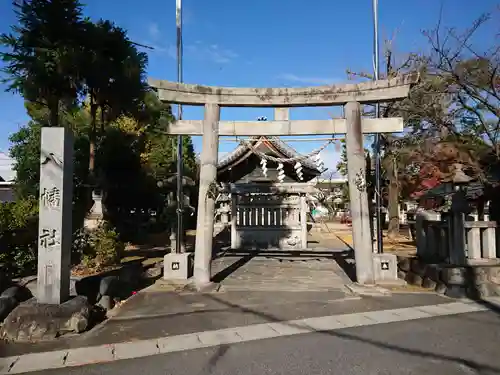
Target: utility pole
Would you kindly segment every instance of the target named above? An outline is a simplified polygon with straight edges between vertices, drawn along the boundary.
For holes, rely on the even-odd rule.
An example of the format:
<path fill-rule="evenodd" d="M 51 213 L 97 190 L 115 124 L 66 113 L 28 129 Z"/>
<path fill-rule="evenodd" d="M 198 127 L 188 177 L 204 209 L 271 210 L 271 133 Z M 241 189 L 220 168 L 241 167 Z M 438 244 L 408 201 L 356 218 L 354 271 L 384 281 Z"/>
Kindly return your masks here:
<path fill-rule="evenodd" d="M 377 247 L 378 253 L 383 253 L 383 237 L 381 211 L 382 210 L 381 183 L 381 144 L 380 146 L 381 139 L 380 134 L 376 132 L 375 137 L 375 202 L 376 208 L 375 213 L 376 217 L 377 243 Z M 379 80 L 379 47 L 378 24 L 378 0 L 373 0 L 373 15 L 374 35 L 373 54 L 374 76 L 374 80 Z M 379 103 L 376 103 L 375 110 L 375 117 L 380 118 L 380 107 Z"/>
<path fill-rule="evenodd" d="M 178 254 L 182 252 L 183 236 L 183 206 L 184 202 L 183 185 L 183 147 L 182 135 L 179 135 L 177 139 L 177 223 L 176 248 L 175 250 Z M 177 49 L 177 79 L 179 83 L 183 83 L 182 64 L 182 0 L 176 0 L 176 19 L 177 39 L 176 43 Z M 182 104 L 177 104 L 177 116 L 178 120 L 182 120 Z"/>

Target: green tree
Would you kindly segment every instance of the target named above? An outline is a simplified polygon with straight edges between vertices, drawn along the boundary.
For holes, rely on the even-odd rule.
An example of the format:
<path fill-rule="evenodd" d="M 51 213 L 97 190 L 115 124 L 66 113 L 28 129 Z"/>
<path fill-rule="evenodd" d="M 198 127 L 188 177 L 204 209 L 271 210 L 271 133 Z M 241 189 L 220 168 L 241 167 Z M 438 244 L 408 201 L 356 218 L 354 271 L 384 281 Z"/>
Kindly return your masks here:
<path fill-rule="evenodd" d="M 96 166 L 102 173 L 102 187 L 105 197 L 106 207 L 113 225 L 123 234 L 133 233 L 139 227 L 139 223 L 148 219 L 151 211 L 159 212 L 164 209 L 166 196 L 174 187 L 158 187 L 158 182 L 175 174 L 175 165 L 171 145 L 175 138 L 164 134 L 164 129 L 173 118 L 169 106 L 160 103 L 153 93 L 148 93 L 139 121 L 131 117 L 123 116 L 109 123 L 104 133 L 98 140 L 96 158 Z M 39 172 L 40 130 L 49 112 L 45 106 L 28 102 L 26 106 L 32 119 L 29 123 L 11 136 L 11 156 L 15 159 L 14 168 L 17 173 L 17 188 L 19 197 L 38 196 Z M 86 184 L 88 172 L 90 112 L 87 105 L 83 105 L 78 111 L 63 111 L 60 120 L 62 125 L 73 129 L 75 141 L 74 150 L 74 216 L 75 230 L 81 225 L 85 212 L 88 188 Z M 196 178 L 196 162 L 191 140 L 185 136 L 184 143 L 184 167 L 186 175 Z"/>
<path fill-rule="evenodd" d="M 19 93 L 26 99 L 33 102 L 39 102 L 48 106 L 49 110 L 48 125 L 53 126 L 59 126 L 59 111 L 61 104 L 69 106 L 75 103 L 82 89 L 79 67 L 80 67 L 81 47 L 78 43 L 78 36 L 81 32 L 81 25 L 82 9 L 78 0 L 22 0 L 20 4 L 14 3 L 18 24 L 11 27 L 12 33 L 5 33 L 0 36 L 0 45 L 7 48 L 8 52 L 2 52 L 0 55 L 5 64 L 3 71 L 6 77 L 2 80 L 8 84 L 8 90 Z"/>
<path fill-rule="evenodd" d="M 341 146 L 341 150 L 339 162 L 337 163 L 336 168 L 337 170 L 342 176 L 347 177 L 348 172 L 347 171 L 347 153 L 346 148 L 345 139 L 341 139 L 340 142 Z"/>
<path fill-rule="evenodd" d="M 30 121 L 28 125 L 21 127 L 19 131 L 12 134 L 9 138 L 12 145 L 10 149 L 10 155 L 14 160 L 14 169 L 16 173 L 16 183 L 15 188 L 18 197 L 37 196 L 39 189 L 40 138 L 42 126 L 38 123 Z"/>
<path fill-rule="evenodd" d="M 150 140 L 150 145 L 148 159 L 148 165 L 155 177 L 160 180 L 168 177 L 177 173 L 176 157 L 177 141 L 175 136 L 161 135 Z M 196 179 L 197 164 L 191 137 L 183 137 L 182 149 L 183 153 L 183 174 L 193 179 Z"/>
<path fill-rule="evenodd" d="M 23 276 L 32 275 L 36 270 L 37 248 L 38 222 L 38 199 L 32 197 L 24 199 L 19 199 L 14 202 L 0 202 L 0 247 L 2 250 L 0 253 L 0 262 L 6 270 L 12 276 Z"/>
<path fill-rule="evenodd" d="M 128 38 L 125 31 L 108 21 L 93 22 L 81 19 L 81 9 L 78 1 L 62 0 L 33 0 L 22 2 L 18 11 L 19 27 L 13 27 L 13 33 L 2 35 L 2 44 L 11 51 L 1 54 L 6 66 L 5 71 L 10 90 L 20 92 L 25 98 L 26 108 L 31 120 L 10 138 L 12 143 L 11 156 L 15 159 L 14 168 L 17 173 L 17 192 L 20 205 L 0 207 L 13 215 L 3 215 L 7 218 L 27 210 L 21 209 L 37 201 L 39 182 L 40 133 L 43 126 L 63 126 L 72 129 L 74 134 L 74 229 L 77 234 L 87 209 L 89 181 L 94 185 L 93 170 L 100 171 L 100 186 L 105 192 L 106 217 L 125 239 L 150 220 L 151 212 L 164 208 L 165 191 L 158 186 L 158 180 L 167 174 L 173 165 L 172 154 L 163 151 L 171 145 L 171 138 L 164 133 L 173 118 L 170 107 L 160 102 L 152 92 L 147 92 L 144 77 L 147 59 Z M 184 161 L 186 173 L 194 176 L 197 167 L 190 137 L 184 140 Z M 17 231 L 25 218 L 16 216 L 17 227 L 0 227 L 0 237 L 4 239 L 6 231 Z M 30 252 L 25 259 L 27 264 L 36 256 L 31 245 L 26 247 Z M 36 240 L 36 230 L 26 237 L 25 243 L 30 244 Z M 11 257 L 9 261 L 22 263 L 22 258 Z M 9 248 L 9 254 L 16 254 L 17 247 Z M 82 93 L 86 99 L 81 103 Z"/>
<path fill-rule="evenodd" d="M 91 125 L 89 129 L 89 140 L 90 144 L 89 157 L 89 170 L 90 184 L 94 184 L 95 158 L 97 135 L 97 122 L 98 110 L 100 111 L 101 135 L 103 135 L 105 124 L 124 115 L 134 116 L 143 104 L 145 92 L 144 74 L 148 59 L 144 53 L 140 53 L 129 39 L 125 30 L 115 25 L 110 21 L 102 20 L 96 23 L 86 20 L 82 39 L 84 50 L 82 74 L 85 84 L 85 90 L 89 103 L 90 109 Z"/>
<path fill-rule="evenodd" d="M 26 199 L 30 197 L 38 197 L 39 193 L 40 163 L 40 142 L 41 128 L 45 125 L 45 121 L 49 114 L 48 108 L 42 104 L 26 102 L 25 104 L 27 111 L 31 118 L 27 125 L 23 126 L 9 137 L 11 144 L 10 155 L 14 160 L 13 168 L 16 173 L 16 182 L 15 186 L 17 198 Z M 74 129 L 74 149 L 73 198 L 75 215 L 74 220 L 75 227 L 81 224 L 85 208 L 85 185 L 88 161 L 88 142 L 85 134 L 78 131 L 82 125 L 89 121 L 85 111 L 81 110 L 77 112 L 63 112 L 60 121 L 61 125 Z"/>
<path fill-rule="evenodd" d="M 370 155 L 369 150 L 365 148 L 365 159 L 366 169 L 365 173 L 366 183 L 368 194 L 368 198 L 371 208 L 371 202 L 374 196 L 374 177 L 372 173 L 372 164 Z M 347 157 L 346 140 L 342 138 L 341 143 L 341 150 L 340 159 L 336 167 L 338 172 L 344 177 L 348 178 L 348 170 L 347 166 L 348 162 Z M 345 183 L 342 188 L 342 198 L 344 202 L 348 202 L 350 198 L 349 193 L 349 183 Z"/>

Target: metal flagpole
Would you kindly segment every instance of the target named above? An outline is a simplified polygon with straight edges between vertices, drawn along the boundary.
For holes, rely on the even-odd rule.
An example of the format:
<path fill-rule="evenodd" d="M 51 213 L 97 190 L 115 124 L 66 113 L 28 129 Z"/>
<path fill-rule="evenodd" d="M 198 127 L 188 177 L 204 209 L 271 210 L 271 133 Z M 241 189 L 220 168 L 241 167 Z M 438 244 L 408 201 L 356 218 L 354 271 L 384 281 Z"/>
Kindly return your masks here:
<path fill-rule="evenodd" d="M 381 155 L 380 134 L 376 132 L 375 137 L 375 178 L 376 182 L 375 193 L 376 214 L 377 238 L 377 247 L 378 253 L 383 253 L 383 236 L 381 214 L 382 205 L 381 192 Z M 374 79 L 379 80 L 379 47 L 378 24 L 378 0 L 373 0 L 373 13 L 374 35 L 373 57 L 374 71 Z M 380 106 L 378 102 L 375 107 L 375 116 L 376 118 L 380 117 Z"/>
<path fill-rule="evenodd" d="M 177 224 L 176 253 L 182 253 L 183 235 L 183 205 L 184 201 L 183 190 L 183 155 L 182 157 L 183 149 L 182 135 L 179 135 L 177 139 Z M 179 83 L 183 83 L 182 66 L 182 0 L 176 0 L 176 18 L 177 40 L 176 44 L 177 48 L 177 78 Z M 182 120 L 182 105 L 178 103 L 177 110 L 177 114 L 178 120 Z"/>

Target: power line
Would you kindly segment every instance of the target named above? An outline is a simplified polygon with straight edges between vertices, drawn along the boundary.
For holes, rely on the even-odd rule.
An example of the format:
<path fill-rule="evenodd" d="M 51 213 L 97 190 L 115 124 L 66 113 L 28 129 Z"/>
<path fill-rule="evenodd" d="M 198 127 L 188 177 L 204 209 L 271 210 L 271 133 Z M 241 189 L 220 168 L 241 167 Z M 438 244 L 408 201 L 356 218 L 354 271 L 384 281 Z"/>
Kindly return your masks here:
<path fill-rule="evenodd" d="M 131 41 L 130 43 L 133 45 L 147 49 L 152 50 L 156 49 L 155 48 L 147 45 L 136 42 Z"/>

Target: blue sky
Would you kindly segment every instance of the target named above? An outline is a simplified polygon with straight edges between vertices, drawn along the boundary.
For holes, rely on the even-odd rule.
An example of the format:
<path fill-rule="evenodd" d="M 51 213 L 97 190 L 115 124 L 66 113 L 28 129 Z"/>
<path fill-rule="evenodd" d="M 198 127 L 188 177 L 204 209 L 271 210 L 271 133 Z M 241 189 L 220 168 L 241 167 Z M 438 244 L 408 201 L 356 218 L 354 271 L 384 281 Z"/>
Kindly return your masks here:
<path fill-rule="evenodd" d="M 347 81 L 346 68 L 356 71 L 372 71 L 372 25 L 371 0 L 251 0 L 183 0 L 184 20 L 183 36 L 184 42 L 184 82 L 210 85 L 287 87 L 317 85 Z M 175 40 L 175 0 L 86 0 L 85 14 L 95 19 L 102 18 L 110 19 L 128 30 L 132 40 L 154 47 L 149 53 L 148 73 L 151 77 L 176 81 Z M 379 0 L 379 10 L 381 43 L 395 34 L 394 44 L 398 54 L 403 57 L 405 53 L 425 50 L 428 46 L 420 31 L 434 26 L 439 16 L 440 0 Z M 494 9 L 498 0 L 444 0 L 444 25 L 466 28 L 481 12 Z M 5 151 L 9 148 L 8 136 L 27 121 L 22 99 L 4 91 L 0 86 L 0 150 Z M 223 120 L 253 120 L 262 115 L 272 118 L 272 109 L 235 109 L 223 108 L 221 116 Z M 292 119 L 326 119 L 339 113 L 338 108 L 306 108 L 291 110 Z M 5 32 L 15 20 L 10 0 L 0 1 L 0 32 Z M 334 170 L 338 154 L 331 145 L 323 154 L 327 167 Z M 186 119 L 202 119 L 202 108 L 186 107 L 183 114 Z M 309 152 L 322 142 L 301 142 L 290 144 L 302 152 Z M 220 153 L 228 152 L 235 147 L 235 143 L 221 142 Z M 201 139 L 194 138 L 195 148 L 200 151 Z"/>

